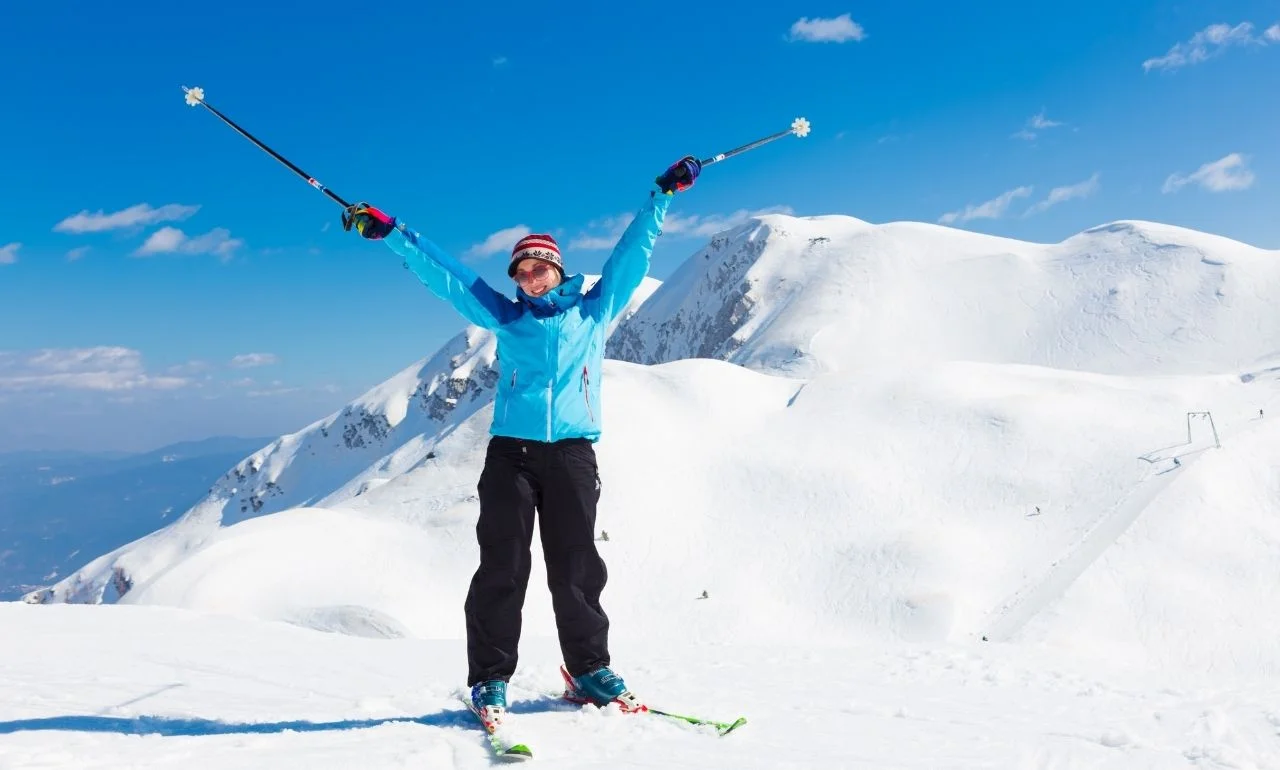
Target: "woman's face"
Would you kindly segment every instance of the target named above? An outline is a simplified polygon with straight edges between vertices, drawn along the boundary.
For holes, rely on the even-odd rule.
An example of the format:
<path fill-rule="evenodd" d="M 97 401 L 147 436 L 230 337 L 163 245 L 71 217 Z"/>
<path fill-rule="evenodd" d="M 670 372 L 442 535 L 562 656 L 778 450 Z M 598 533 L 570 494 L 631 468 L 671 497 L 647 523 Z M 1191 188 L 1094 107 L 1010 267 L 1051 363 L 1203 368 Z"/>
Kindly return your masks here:
<path fill-rule="evenodd" d="M 540 297 L 560 284 L 561 278 L 559 271 L 549 263 L 533 258 L 526 258 L 517 264 L 514 279 L 529 296 Z"/>

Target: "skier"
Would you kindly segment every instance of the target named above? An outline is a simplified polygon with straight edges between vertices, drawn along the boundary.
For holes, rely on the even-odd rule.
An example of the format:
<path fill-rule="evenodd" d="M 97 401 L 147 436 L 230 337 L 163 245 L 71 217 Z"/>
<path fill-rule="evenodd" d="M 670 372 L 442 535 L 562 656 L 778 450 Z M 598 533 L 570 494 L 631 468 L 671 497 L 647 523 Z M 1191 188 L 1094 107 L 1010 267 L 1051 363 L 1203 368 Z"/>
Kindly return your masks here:
<path fill-rule="evenodd" d="M 600 480 L 593 446 L 601 434 L 600 378 L 606 329 L 628 303 L 648 271 L 651 252 L 674 193 L 690 188 L 702 169 L 698 159 L 686 155 L 655 180 L 657 186 L 618 241 L 594 286 L 584 293 L 582 274 L 566 275 L 557 241 L 547 234 L 529 234 L 514 245 L 507 273 L 516 282 L 515 300 L 495 290 L 468 267 L 383 212 L 364 203 L 352 206 L 343 221 L 366 239 L 383 240 L 433 293 L 450 303 L 467 321 L 495 332 L 501 369 L 485 462 L 478 483 L 480 512 L 476 530 L 481 556 L 465 602 L 469 685 L 473 707 L 492 732 L 506 711 L 506 685 L 515 670 L 523 604 L 531 567 L 530 547 L 536 509 L 562 655 L 567 698 L 603 705 L 616 701 L 626 710 L 644 710 L 612 668 L 607 642 L 609 622 L 599 600 L 608 575 L 594 538 Z"/>

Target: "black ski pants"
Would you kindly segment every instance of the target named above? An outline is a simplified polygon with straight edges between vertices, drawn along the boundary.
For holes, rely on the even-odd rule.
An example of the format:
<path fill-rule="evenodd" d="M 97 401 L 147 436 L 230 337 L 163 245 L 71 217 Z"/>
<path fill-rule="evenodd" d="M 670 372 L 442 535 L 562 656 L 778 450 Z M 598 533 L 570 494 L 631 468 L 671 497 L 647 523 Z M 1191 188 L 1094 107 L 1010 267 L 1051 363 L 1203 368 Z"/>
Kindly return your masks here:
<path fill-rule="evenodd" d="M 595 453 L 590 440 L 578 439 L 544 442 L 496 436 L 491 437 L 478 486 L 480 513 L 476 529 L 481 562 L 473 577 L 465 604 L 469 664 L 468 685 L 491 679 L 507 681 L 516 669 L 523 606 L 531 568 L 530 546 L 537 512 L 548 581 L 564 663 L 573 677 L 610 663 L 607 642 L 609 621 L 599 602 L 607 577 L 606 567 L 595 546 L 595 523 L 600 484 Z"/>

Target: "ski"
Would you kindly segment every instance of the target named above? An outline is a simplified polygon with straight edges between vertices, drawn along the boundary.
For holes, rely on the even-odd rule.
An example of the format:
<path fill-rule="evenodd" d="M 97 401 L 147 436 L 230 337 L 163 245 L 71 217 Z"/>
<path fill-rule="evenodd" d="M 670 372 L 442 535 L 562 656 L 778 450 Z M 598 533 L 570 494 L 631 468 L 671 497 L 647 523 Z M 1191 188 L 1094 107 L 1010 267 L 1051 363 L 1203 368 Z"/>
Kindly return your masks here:
<path fill-rule="evenodd" d="M 488 742 L 495 758 L 503 761 L 514 762 L 522 762 L 534 758 L 530 749 L 525 743 L 519 743 L 510 741 L 501 735 L 500 725 L 491 725 L 475 708 L 469 698 L 460 697 L 458 698 L 476 718 L 485 731 Z"/>
<path fill-rule="evenodd" d="M 677 714 L 645 705 L 633 694 L 628 691 L 613 702 L 617 703 L 624 713 L 645 713 L 670 719 L 696 726 L 712 726 L 722 738 L 748 722 L 745 717 L 740 717 L 731 723 Z M 580 705 L 586 705 L 592 702 L 575 696 L 573 680 L 562 664 L 560 671 L 565 682 L 565 690 L 561 697 L 568 702 Z"/>
<path fill-rule="evenodd" d="M 697 726 L 709 726 L 714 727 L 719 735 L 723 737 L 748 722 L 745 717 L 741 717 L 730 723 L 676 714 L 649 707 L 647 713 L 680 721 Z"/>

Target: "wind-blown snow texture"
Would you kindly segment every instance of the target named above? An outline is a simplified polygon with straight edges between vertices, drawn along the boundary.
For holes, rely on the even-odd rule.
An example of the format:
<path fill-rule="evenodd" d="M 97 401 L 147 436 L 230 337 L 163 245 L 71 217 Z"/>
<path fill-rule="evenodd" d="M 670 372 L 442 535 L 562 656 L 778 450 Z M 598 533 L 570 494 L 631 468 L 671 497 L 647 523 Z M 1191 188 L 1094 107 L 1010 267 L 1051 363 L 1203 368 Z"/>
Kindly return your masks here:
<path fill-rule="evenodd" d="M 804 219 L 772 214 L 714 238 L 620 323 L 610 340 L 604 385 L 600 546 L 611 571 L 604 603 L 614 621 L 615 661 L 636 689 L 723 717 L 752 708 L 750 728 L 712 748 L 670 728 L 573 716 L 632 743 L 661 745 L 650 766 L 769 766 L 859 763 L 877 767 L 1275 767 L 1280 761 L 1273 680 L 1280 667 L 1280 428 L 1263 411 L 1280 395 L 1280 319 L 1268 299 L 1280 293 L 1280 254 L 1189 230 L 1143 222 L 1118 222 L 1045 246 L 913 223 L 874 225 L 840 215 Z M 431 656 L 378 712 L 430 711 L 463 674 L 462 598 L 475 563 L 475 486 L 484 452 L 496 374 L 491 336 L 473 328 L 339 412 L 246 458 L 179 522 L 97 560 L 27 601 L 179 606 L 372 639 L 342 641 Z M 533 691 L 553 688 L 557 658 L 550 602 L 536 567 L 523 623 L 528 646 L 517 680 Z M 563 716 L 536 705 L 526 722 L 569 767 L 606 763 L 608 741 L 556 727 Z M 482 743 L 448 733 L 422 746 L 443 767 L 480 765 Z M 167 697 L 174 713 L 208 708 L 221 719 L 275 719 L 276 708 L 227 710 L 216 700 Z M 300 709 L 321 719 L 352 719 L 351 694 L 377 680 L 373 673 L 337 694 L 332 708 Z M 265 641 L 269 633 L 244 620 L 225 630 Z M 48 715 L 47 707 L 14 706 L 13 719 Z M 62 613 L 43 632 L 87 621 Z M 1079 701 L 1104 691 L 1130 701 Z M 43 703 L 34 683 L 20 704 Z M 847 700 L 812 702 L 847 687 Z M 132 606 L 139 630 L 155 621 Z M 464 729 L 446 716 L 428 726 Z"/>

